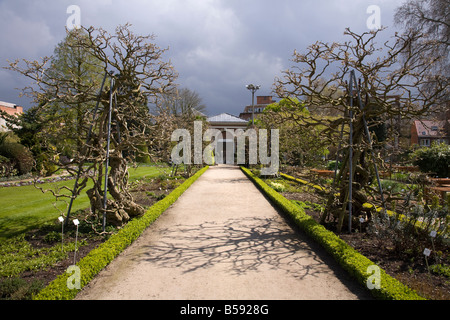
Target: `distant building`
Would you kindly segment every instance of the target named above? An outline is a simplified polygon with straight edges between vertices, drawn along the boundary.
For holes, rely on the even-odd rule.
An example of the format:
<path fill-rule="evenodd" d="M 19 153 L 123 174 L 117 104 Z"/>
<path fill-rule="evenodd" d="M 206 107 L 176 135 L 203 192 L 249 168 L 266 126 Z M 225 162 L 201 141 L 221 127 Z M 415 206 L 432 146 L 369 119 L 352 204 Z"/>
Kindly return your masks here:
<path fill-rule="evenodd" d="M 18 115 L 23 113 L 23 107 L 11 103 L 0 101 L 0 110 L 5 112 L 10 115 Z M 8 129 L 6 126 L 6 122 L 4 118 L 0 115 L 0 131 L 8 131 Z"/>
<path fill-rule="evenodd" d="M 233 115 L 227 113 L 223 113 L 206 119 L 211 129 L 217 129 L 221 131 L 221 136 L 217 142 L 221 144 L 218 149 L 220 154 L 216 154 L 216 162 L 221 163 L 234 164 L 234 158 L 236 151 L 236 143 L 234 133 L 236 129 L 246 130 L 249 122 Z"/>
<path fill-rule="evenodd" d="M 411 127 L 411 144 L 415 144 L 426 147 L 431 146 L 433 142 L 450 144 L 450 111 L 448 111 L 446 115 L 446 119 L 437 121 L 427 120 L 418 120 L 414 121 Z"/>
<path fill-rule="evenodd" d="M 263 112 L 266 107 L 271 104 L 277 102 L 271 98 L 273 97 L 271 96 L 257 96 L 257 100 L 255 105 L 254 106 L 254 110 L 255 120 L 259 114 Z M 252 106 L 250 105 L 245 107 L 244 112 L 240 113 L 239 118 L 249 121 L 252 119 Z"/>

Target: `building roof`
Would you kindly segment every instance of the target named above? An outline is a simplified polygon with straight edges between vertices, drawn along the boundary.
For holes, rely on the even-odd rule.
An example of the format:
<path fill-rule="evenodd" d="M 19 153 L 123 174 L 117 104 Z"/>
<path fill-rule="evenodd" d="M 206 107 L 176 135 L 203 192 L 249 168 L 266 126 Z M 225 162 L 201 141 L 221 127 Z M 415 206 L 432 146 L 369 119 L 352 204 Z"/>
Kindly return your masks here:
<path fill-rule="evenodd" d="M 14 108 L 16 105 L 15 104 L 2 101 L 0 101 L 0 105 L 3 106 L 11 108 Z"/>
<path fill-rule="evenodd" d="M 23 111 L 23 107 L 19 106 L 15 104 L 2 101 L 0 101 L 0 110 L 1 110 L 11 115 L 24 112 Z"/>
<path fill-rule="evenodd" d="M 420 120 L 415 120 L 414 123 L 419 139 L 421 137 L 429 137 L 433 138 L 433 137 L 437 138 L 439 137 L 446 136 L 447 135 L 446 130 L 446 122 L 448 121 L 440 121 Z"/>
<path fill-rule="evenodd" d="M 239 124 L 246 124 L 249 122 L 233 115 L 227 113 L 223 113 L 218 115 L 210 117 L 206 120 L 210 123 L 220 123 Z"/>

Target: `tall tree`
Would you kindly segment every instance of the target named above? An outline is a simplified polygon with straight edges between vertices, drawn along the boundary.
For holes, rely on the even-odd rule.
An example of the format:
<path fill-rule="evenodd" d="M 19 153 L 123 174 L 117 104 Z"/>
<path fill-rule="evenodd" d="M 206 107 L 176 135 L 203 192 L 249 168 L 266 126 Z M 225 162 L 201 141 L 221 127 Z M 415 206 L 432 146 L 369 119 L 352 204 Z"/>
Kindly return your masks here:
<path fill-rule="evenodd" d="M 411 43 L 413 47 L 421 46 L 424 42 L 426 43 L 433 42 L 433 51 L 429 51 L 430 57 L 438 58 L 437 62 L 430 68 L 429 72 L 448 76 L 446 77 L 449 82 L 450 68 L 450 11 L 450 0 L 408 0 L 398 7 L 395 14 L 394 20 L 397 25 L 402 27 L 406 30 L 411 30 L 418 33 L 422 33 L 423 37 Z M 432 84 L 426 83 L 423 87 L 424 90 L 434 90 Z M 450 98 L 448 95 L 443 97 L 441 104 L 447 104 Z"/>
<path fill-rule="evenodd" d="M 161 102 L 160 107 L 165 109 L 171 113 L 176 116 L 194 116 L 203 114 L 206 110 L 206 106 L 203 104 L 202 99 L 198 93 L 187 88 L 183 88 L 179 90 L 175 90 L 164 97 Z"/>
<path fill-rule="evenodd" d="M 58 144 L 64 143 L 61 147 L 65 148 L 65 153 L 70 153 L 73 148 L 69 144 L 75 144 L 76 151 L 80 151 L 83 143 L 83 125 L 89 112 L 94 108 L 95 101 L 91 98 L 97 94 L 104 74 L 104 62 L 94 56 L 91 49 L 84 46 L 77 45 L 77 42 L 89 42 L 88 35 L 83 28 L 68 31 L 65 39 L 58 44 L 55 49 L 45 76 L 50 83 L 46 89 L 49 94 L 53 94 L 59 98 L 49 101 L 49 105 L 53 105 L 52 112 L 46 115 L 59 122 L 64 117 L 64 126 L 71 129 L 65 131 L 69 134 L 62 137 L 59 132 L 53 143 Z M 57 79 L 59 83 L 55 85 L 54 80 Z"/>
<path fill-rule="evenodd" d="M 288 165 L 313 166 L 322 160 L 322 157 L 328 154 L 328 147 L 331 141 L 328 141 L 321 136 L 320 130 L 325 129 L 325 127 L 307 125 L 310 114 L 306 104 L 295 98 L 283 99 L 266 107 L 261 115 L 256 122 L 259 127 L 267 129 L 276 128 L 280 129 L 279 136 L 279 151 L 281 155 L 281 161 Z"/>

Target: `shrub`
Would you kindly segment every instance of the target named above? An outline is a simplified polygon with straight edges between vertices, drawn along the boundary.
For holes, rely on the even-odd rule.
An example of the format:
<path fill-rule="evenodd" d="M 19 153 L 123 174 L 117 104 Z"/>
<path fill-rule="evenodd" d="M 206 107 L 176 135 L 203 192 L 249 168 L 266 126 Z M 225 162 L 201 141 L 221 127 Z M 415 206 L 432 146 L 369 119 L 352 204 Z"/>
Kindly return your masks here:
<path fill-rule="evenodd" d="M 18 174 L 17 169 L 15 169 L 15 162 L 4 156 L 0 155 L 0 178 L 4 177 L 8 177 L 13 176 Z"/>
<path fill-rule="evenodd" d="M 0 155 L 10 159 L 11 161 L 15 161 L 18 170 L 20 175 L 28 174 L 33 168 L 34 160 L 32 154 L 30 150 L 24 146 L 18 143 L 14 142 L 6 142 L 0 145 Z"/>
<path fill-rule="evenodd" d="M 450 145 L 443 143 L 441 144 L 433 143 L 431 147 L 424 147 L 417 150 L 412 154 L 413 161 L 414 165 L 418 165 L 422 172 L 429 173 L 434 173 L 441 177 L 448 177 L 450 172 L 449 168 L 450 164 Z"/>

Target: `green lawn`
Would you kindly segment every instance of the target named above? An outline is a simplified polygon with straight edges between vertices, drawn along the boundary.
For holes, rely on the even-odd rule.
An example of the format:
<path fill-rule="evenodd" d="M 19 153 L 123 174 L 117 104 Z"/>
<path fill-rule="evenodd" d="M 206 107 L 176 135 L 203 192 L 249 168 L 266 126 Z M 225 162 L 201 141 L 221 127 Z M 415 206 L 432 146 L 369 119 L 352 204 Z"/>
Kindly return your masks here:
<path fill-rule="evenodd" d="M 67 206 L 65 202 L 61 201 L 55 202 L 55 198 L 50 192 L 43 193 L 32 185 L 28 186 L 14 187 L 0 187 L 0 238 L 7 238 L 37 227 L 57 219 L 61 212 L 65 214 L 67 211 Z M 153 166 L 139 166 L 138 168 L 129 168 L 130 177 L 130 181 L 134 181 L 140 179 L 155 177 L 165 172 L 169 172 L 171 168 L 164 168 Z M 90 202 L 84 190 L 74 202 L 71 212 L 88 207 Z M 40 186 L 45 189 L 54 189 L 56 185 L 59 187 L 66 186 L 73 189 L 74 180 L 61 182 L 41 184 Z M 85 190 L 88 190 L 92 184 L 88 185 Z"/>

